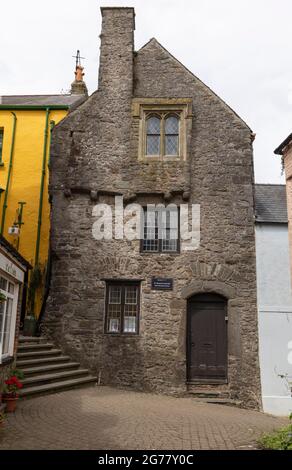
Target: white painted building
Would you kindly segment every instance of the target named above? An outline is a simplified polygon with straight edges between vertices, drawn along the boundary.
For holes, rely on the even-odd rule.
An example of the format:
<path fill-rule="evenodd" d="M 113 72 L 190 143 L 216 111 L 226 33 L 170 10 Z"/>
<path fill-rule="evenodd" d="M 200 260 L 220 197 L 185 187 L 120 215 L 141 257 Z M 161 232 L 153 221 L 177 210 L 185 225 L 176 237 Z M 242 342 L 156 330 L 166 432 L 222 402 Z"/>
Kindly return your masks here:
<path fill-rule="evenodd" d="M 292 380 L 292 296 L 290 276 L 288 229 L 286 197 L 286 185 L 256 185 L 255 192 L 256 218 L 257 282 L 258 306 L 259 345 L 263 408 L 265 412 L 277 415 L 289 415 L 292 411 L 292 398 L 291 394 Z"/>

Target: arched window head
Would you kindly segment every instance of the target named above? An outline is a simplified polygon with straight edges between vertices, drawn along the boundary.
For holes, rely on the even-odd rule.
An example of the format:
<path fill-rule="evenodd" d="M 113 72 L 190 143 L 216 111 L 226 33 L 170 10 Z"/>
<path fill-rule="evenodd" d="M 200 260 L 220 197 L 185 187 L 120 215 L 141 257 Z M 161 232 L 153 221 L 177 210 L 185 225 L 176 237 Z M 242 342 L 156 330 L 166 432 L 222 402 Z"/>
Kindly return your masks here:
<path fill-rule="evenodd" d="M 179 120 L 178 116 L 174 115 L 170 115 L 165 118 L 165 154 L 168 155 L 173 155 L 177 156 L 179 153 Z"/>
<path fill-rule="evenodd" d="M 152 114 L 147 120 L 147 124 L 146 147 L 146 154 L 149 155 L 160 155 L 160 145 L 161 123 L 161 119 L 157 116 L 153 116 Z"/>

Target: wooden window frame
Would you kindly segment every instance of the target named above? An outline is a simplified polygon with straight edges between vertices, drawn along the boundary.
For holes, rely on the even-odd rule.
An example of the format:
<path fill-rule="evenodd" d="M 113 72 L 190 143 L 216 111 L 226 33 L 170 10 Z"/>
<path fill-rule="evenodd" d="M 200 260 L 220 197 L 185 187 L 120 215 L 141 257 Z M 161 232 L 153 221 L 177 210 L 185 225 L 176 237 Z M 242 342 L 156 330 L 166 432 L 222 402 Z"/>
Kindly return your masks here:
<path fill-rule="evenodd" d="M 15 333 L 17 314 L 17 307 L 19 291 L 19 285 L 14 281 L 16 280 L 12 280 L 7 276 L 3 275 L 1 271 L 0 277 L 4 279 L 7 283 L 7 290 L 0 289 L 0 292 L 5 295 L 6 299 L 10 299 L 12 303 L 11 315 L 9 328 L 8 349 L 6 353 L 3 352 L 4 344 L 4 331 L 8 305 L 6 300 L 2 303 L 4 308 L 2 322 L 0 325 L 0 335 L 1 339 L 0 344 L 0 363 L 4 360 L 8 358 L 13 356 L 15 339 Z M 13 285 L 13 292 L 12 295 L 9 291 L 9 283 Z"/>
<path fill-rule="evenodd" d="M 140 308 L 141 286 L 141 282 L 136 281 L 110 280 L 106 282 L 105 312 L 104 331 L 105 335 L 122 336 L 135 336 L 139 335 L 140 323 Z M 125 287 L 136 287 L 137 291 L 137 305 L 136 328 L 136 332 L 123 332 L 124 327 L 125 295 Z M 121 287 L 121 310 L 119 326 L 119 331 L 113 332 L 108 330 L 109 310 L 109 292 L 111 286 L 116 286 Z"/>
<path fill-rule="evenodd" d="M 143 207 L 143 221 L 142 226 L 143 232 L 143 236 L 140 241 L 140 252 L 144 254 L 168 254 L 175 255 L 180 254 L 181 250 L 180 235 L 180 211 L 179 207 L 177 208 L 178 220 L 178 228 L 177 247 L 175 251 L 169 250 L 163 250 L 162 247 L 162 243 L 164 239 L 160 238 L 156 239 L 158 240 L 158 249 L 154 251 L 149 250 L 149 251 L 144 249 L 144 230 L 145 226 L 144 223 L 145 211 L 147 211 L 147 207 Z M 158 225 L 158 235 L 161 228 L 161 226 L 159 229 L 159 223 Z"/>

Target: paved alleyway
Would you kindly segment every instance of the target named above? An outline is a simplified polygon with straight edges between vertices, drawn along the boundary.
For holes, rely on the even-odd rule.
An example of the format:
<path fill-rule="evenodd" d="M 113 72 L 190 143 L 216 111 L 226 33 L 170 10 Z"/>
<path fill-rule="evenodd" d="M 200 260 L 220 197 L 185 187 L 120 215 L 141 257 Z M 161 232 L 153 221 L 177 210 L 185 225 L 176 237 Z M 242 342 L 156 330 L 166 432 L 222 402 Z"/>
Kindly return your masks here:
<path fill-rule="evenodd" d="M 173 449 L 177 450 L 188 449 L 248 449 L 254 447 L 256 439 L 263 433 L 285 424 L 285 420 L 255 412 L 219 405 L 197 403 L 191 398 L 176 398 L 118 390 L 105 387 L 90 387 L 36 398 L 20 402 L 16 413 L 9 415 L 4 429 L 0 430 L 0 449 L 147 449 L 154 450 Z"/>

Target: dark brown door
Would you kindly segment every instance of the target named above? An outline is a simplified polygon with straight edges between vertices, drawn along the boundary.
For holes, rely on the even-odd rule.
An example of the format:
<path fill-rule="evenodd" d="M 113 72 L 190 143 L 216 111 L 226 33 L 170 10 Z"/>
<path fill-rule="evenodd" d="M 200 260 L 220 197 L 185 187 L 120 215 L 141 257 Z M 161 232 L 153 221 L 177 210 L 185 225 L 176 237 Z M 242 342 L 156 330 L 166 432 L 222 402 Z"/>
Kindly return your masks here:
<path fill-rule="evenodd" d="M 188 345 L 187 349 L 188 357 L 188 381 L 201 380 L 202 382 L 227 380 L 227 324 L 226 320 L 227 310 L 227 304 L 224 298 L 215 294 L 202 294 L 190 298 L 188 304 Z"/>

